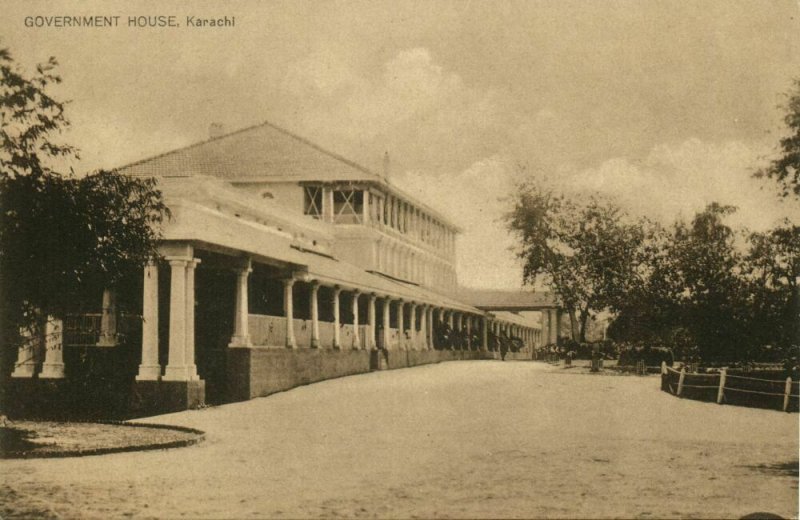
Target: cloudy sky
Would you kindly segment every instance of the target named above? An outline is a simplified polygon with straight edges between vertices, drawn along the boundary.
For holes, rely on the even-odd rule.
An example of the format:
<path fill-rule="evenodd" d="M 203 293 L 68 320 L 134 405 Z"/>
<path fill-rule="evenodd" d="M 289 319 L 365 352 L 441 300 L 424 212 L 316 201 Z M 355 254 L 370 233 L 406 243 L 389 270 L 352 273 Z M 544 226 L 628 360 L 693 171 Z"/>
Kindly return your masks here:
<path fill-rule="evenodd" d="M 781 97 L 800 74 L 800 1 L 513 1 L 233 2 L 47 2 L 6 0 L 0 26 L 0 46 L 9 47 L 19 63 L 28 66 L 56 55 L 64 81 L 57 94 L 72 101 L 68 111 L 74 127 L 67 138 L 84 150 L 80 169 L 116 166 L 206 138 L 210 122 L 221 122 L 229 131 L 268 119 L 372 168 L 379 168 L 384 151 L 391 153 L 393 181 L 452 216 L 468 230 L 459 242 L 460 281 L 478 287 L 520 287 L 520 272 L 498 218 L 523 164 L 525 174 L 581 196 L 592 191 L 614 197 L 631 212 L 663 220 L 689 216 L 712 200 L 741 207 L 737 223 L 762 230 L 798 208 L 777 202 L 772 186 L 749 175 L 773 155 L 782 132 Z M 25 16 L 88 15 L 120 16 L 120 28 L 26 28 Z M 126 28 L 128 16 L 175 15 L 181 28 Z M 186 28 L 185 16 L 210 17 L 235 16 L 235 28 Z"/>

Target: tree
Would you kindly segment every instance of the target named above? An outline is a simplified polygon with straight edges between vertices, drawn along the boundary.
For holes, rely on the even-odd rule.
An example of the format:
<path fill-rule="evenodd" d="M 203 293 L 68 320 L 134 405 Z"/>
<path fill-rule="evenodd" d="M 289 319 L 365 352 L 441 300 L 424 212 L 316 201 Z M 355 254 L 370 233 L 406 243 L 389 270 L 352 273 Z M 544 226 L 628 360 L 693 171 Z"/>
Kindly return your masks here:
<path fill-rule="evenodd" d="M 775 179 L 781 187 L 783 196 L 792 194 L 796 197 L 800 197 L 800 78 L 793 81 L 793 89 L 787 95 L 787 102 L 784 107 L 786 111 L 784 121 L 789 131 L 788 135 L 781 139 L 779 143 L 781 156 L 775 159 L 766 167 L 757 172 L 755 176 L 764 176 Z"/>
<path fill-rule="evenodd" d="M 47 94 L 48 85 L 62 81 L 53 71 L 57 64 L 52 57 L 47 64 L 37 67 L 35 75 L 28 79 L 15 65 L 8 50 L 2 49 L 0 53 L 0 206 L 0 282 L 3 316 L 3 345 L 15 345 L 11 340 L 20 327 L 34 327 L 42 316 L 62 317 L 75 308 L 85 296 L 114 285 L 140 271 L 149 259 L 155 255 L 160 233 L 160 224 L 169 214 L 153 179 L 130 178 L 113 172 L 101 171 L 80 178 L 71 173 L 63 174 L 55 170 L 65 157 L 78 157 L 72 146 L 56 144 L 51 138 L 69 124 L 64 114 L 64 103 L 55 100 Z"/>
<path fill-rule="evenodd" d="M 767 345 L 774 347 L 773 352 L 785 352 L 797 343 L 796 296 L 796 277 L 800 272 L 800 228 L 789 223 L 764 233 L 739 233 L 726 224 L 725 220 L 736 208 L 713 203 L 694 216 L 690 223 L 678 222 L 649 240 L 652 253 L 647 257 L 650 264 L 647 278 L 639 290 L 631 292 L 609 329 L 609 333 L 614 339 L 653 344 L 665 344 L 675 349 L 679 356 L 697 354 L 706 359 L 729 361 L 758 359 Z M 746 245 L 740 242 L 739 237 L 746 237 Z"/>
<path fill-rule="evenodd" d="M 592 315 L 605 309 L 618 307 L 627 295 L 640 281 L 639 271 L 642 267 L 642 248 L 646 235 L 640 223 L 626 223 L 624 213 L 615 205 L 591 198 L 582 203 L 549 190 L 543 190 L 532 184 L 524 184 L 519 187 L 513 202 L 515 207 L 506 215 L 508 229 L 519 238 L 518 256 L 523 260 L 523 281 L 533 285 L 540 277 L 557 293 L 570 316 L 573 339 L 585 342 L 587 323 Z"/>
<path fill-rule="evenodd" d="M 724 218 L 736 211 L 734 207 L 711 203 L 704 211 L 697 213 L 689 225 L 679 221 L 675 226 L 669 250 L 677 289 L 684 289 L 677 296 L 677 304 L 680 310 L 675 317 L 690 333 L 701 353 L 705 358 L 735 359 L 741 354 L 747 330 L 744 326 L 748 317 L 747 294 L 740 275 L 741 256 L 735 245 L 735 231 L 724 223 Z"/>
<path fill-rule="evenodd" d="M 770 345 L 787 354 L 792 350 L 796 352 L 800 344 L 800 323 L 797 318 L 799 308 L 797 278 L 800 274 L 800 227 L 785 221 L 782 225 L 765 232 L 750 234 L 749 241 L 751 246 L 743 261 L 742 270 L 746 281 L 750 304 L 752 308 L 752 317 L 749 329 L 755 345 Z"/>

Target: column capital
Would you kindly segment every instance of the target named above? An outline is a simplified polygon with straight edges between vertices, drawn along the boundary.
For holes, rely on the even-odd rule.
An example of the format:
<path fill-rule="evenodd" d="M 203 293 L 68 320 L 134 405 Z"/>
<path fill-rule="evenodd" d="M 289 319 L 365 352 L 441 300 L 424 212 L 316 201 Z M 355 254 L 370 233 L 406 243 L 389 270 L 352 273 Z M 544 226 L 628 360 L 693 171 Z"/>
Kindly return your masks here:
<path fill-rule="evenodd" d="M 171 266 L 185 267 L 187 265 L 193 260 L 191 257 L 180 257 L 168 256 L 164 258 L 169 264 Z"/>
<path fill-rule="evenodd" d="M 235 271 L 239 272 L 244 271 L 248 271 L 248 272 L 252 271 L 252 259 L 248 256 L 237 257 L 235 261 L 235 265 L 231 268 Z"/>
<path fill-rule="evenodd" d="M 294 278 L 284 278 L 283 281 L 284 286 L 293 286 L 296 281 Z"/>

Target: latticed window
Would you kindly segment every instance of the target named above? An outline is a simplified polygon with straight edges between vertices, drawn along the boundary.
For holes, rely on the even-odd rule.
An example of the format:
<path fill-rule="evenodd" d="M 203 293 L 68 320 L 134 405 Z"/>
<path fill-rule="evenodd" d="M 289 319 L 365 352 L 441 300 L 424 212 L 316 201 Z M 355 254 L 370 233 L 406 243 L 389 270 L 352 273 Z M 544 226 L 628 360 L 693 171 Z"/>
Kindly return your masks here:
<path fill-rule="evenodd" d="M 363 201 L 363 192 L 360 190 L 337 190 L 333 192 L 334 220 L 335 223 L 352 224 L 357 224 L 362 222 Z"/>
<path fill-rule="evenodd" d="M 309 215 L 317 219 L 322 219 L 323 214 L 322 211 L 322 203 L 323 197 L 322 188 L 317 186 L 306 186 L 304 189 L 304 214 Z"/>

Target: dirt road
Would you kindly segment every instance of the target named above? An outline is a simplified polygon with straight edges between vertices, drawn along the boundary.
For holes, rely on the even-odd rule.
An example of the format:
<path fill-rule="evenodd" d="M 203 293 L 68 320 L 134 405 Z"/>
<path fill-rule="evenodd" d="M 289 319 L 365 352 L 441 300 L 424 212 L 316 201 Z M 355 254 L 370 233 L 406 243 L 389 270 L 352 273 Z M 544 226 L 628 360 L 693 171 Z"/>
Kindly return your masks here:
<path fill-rule="evenodd" d="M 248 402 L 146 419 L 206 430 L 208 440 L 197 446 L 173 450 L 110 455 L 76 459 L 3 461 L 0 473 L 0 517 L 20 515 L 71 517 L 249 518 L 312 517 L 642 517 L 740 517 L 759 510 L 797 517 L 798 416 L 771 411 L 740 408 L 680 400 L 658 391 L 658 378 L 581 375 L 531 362 L 474 361 L 450 363 L 362 375 L 324 382 Z"/>

